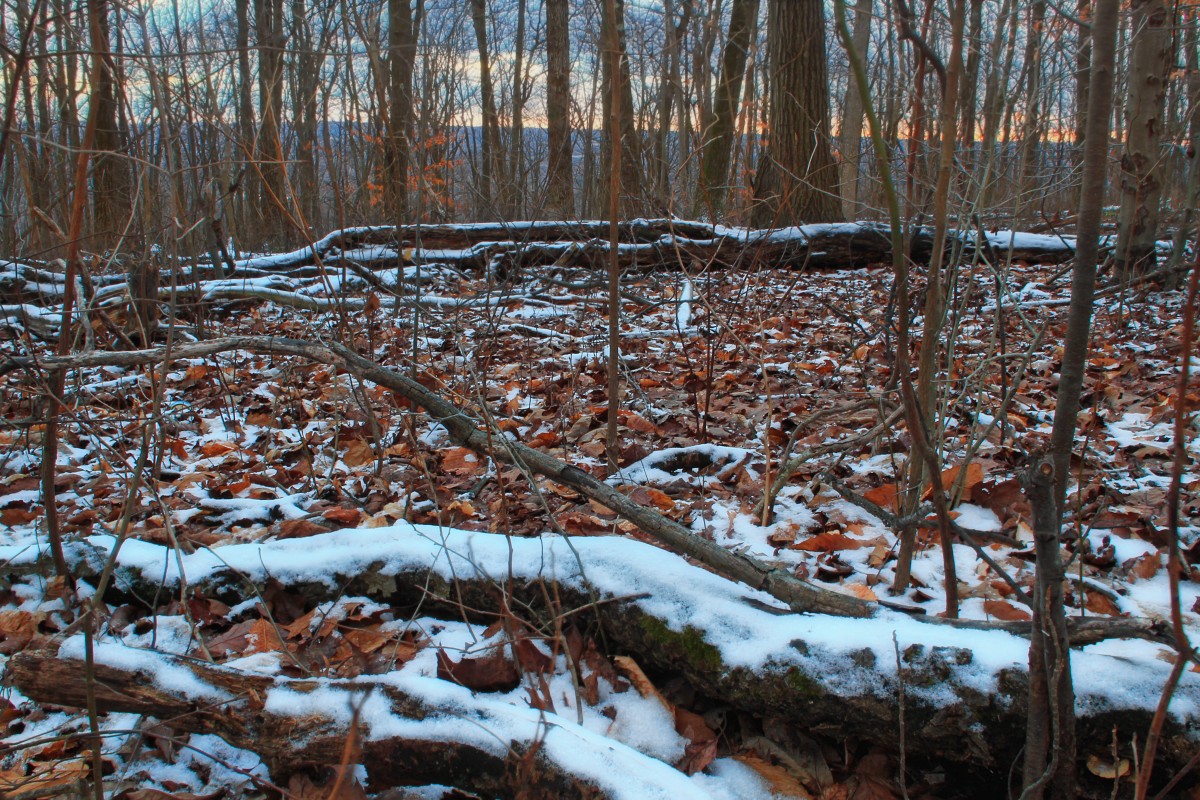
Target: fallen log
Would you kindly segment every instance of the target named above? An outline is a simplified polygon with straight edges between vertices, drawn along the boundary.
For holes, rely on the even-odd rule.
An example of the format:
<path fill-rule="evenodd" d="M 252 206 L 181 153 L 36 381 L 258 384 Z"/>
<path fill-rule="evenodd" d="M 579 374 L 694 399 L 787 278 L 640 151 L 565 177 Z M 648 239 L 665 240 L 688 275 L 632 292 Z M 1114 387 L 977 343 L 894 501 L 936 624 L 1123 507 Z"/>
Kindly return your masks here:
<path fill-rule="evenodd" d="M 705 798 L 682 773 L 605 737 L 569 723 L 543 725 L 539 712 L 473 696 L 470 690 L 437 679 L 414 676 L 404 680 L 344 681 L 273 678 L 152 651 L 136 651 L 113 644 L 98 644 L 94 672 L 96 709 L 103 712 L 126 712 L 155 717 L 176 731 L 213 734 L 260 756 L 277 784 L 300 772 L 320 772 L 341 765 L 348 749 L 365 766 L 373 792 L 399 786 L 443 784 L 491 797 L 594 799 L 620 796 L 616 780 L 632 782 L 660 797 Z M 89 676 L 80 636 L 51 651 L 25 651 L 10 659 L 7 679 L 33 701 L 85 709 Z M 579 770 L 579 751 L 590 751 L 594 761 L 612 767 L 608 775 Z M 357 739 L 357 748 L 346 747 L 351 738 Z"/>
<path fill-rule="evenodd" d="M 238 259 L 238 269 L 274 271 L 318 264 L 335 265 L 345 258 L 370 266 L 440 262 L 462 269 L 494 268 L 502 272 L 523 267 L 565 263 L 572 266 L 599 266 L 605 264 L 609 247 L 608 222 L 524 222 L 453 225 L 360 227 L 335 231 L 311 245 L 289 253 Z M 619 227 L 619 261 L 623 268 L 753 267 L 765 264 L 782 268 L 840 269 L 890 263 L 890 239 L 886 228 L 875 223 L 862 222 L 756 230 L 669 219 L 623 221 Z M 997 231 L 984 234 L 986 251 L 1022 260 L 1058 263 L 1073 256 L 1073 240 L 1062 237 Z M 911 233 L 910 255 L 917 263 L 927 263 L 933 246 L 932 229 L 922 227 Z M 980 235 L 973 231 L 955 231 L 948 239 L 948 247 L 961 249 L 968 257 L 975 252 Z"/>
<path fill-rule="evenodd" d="M 338 531 L 302 539 L 226 546 L 185 555 L 155 544 L 126 540 L 115 564 L 113 599 L 153 595 L 164 586 L 175 588 L 186 574 L 189 589 L 234 605 L 271 579 L 316 604 L 342 596 L 367 597 L 408 614 L 414 609 L 458 619 L 467 613 L 483 626 L 511 608 L 521 608 L 553 631 L 553 620 L 584 614 L 599 621 L 610 646 L 652 669 L 683 676 L 700 694 L 745 711 L 783 721 L 797 729 L 873 743 L 895 753 L 903 722 L 909 755 L 969 764 L 976 770 L 1004 770 L 1017 759 L 1024 740 L 1027 683 L 1026 642 L 1000 629 L 985 632 L 924 625 L 912 618 L 886 610 L 872 619 L 840 619 L 791 613 L 768 596 L 702 570 L 647 544 L 617 537 L 516 539 L 398 522 L 392 527 Z M 1148 649 L 1118 655 L 1073 651 L 1081 754 L 1109 754 L 1115 728 L 1123 747 L 1149 727 L 1161 683 L 1170 668 Z M 1200 720 L 1200 679 L 1189 673 L 1177 691 L 1156 768 L 1167 776 L 1195 753 Z M 14 658 L 13 682 L 26 696 L 67 705 L 60 683 L 46 682 L 43 675 L 56 656 L 28 654 Z M 116 543 L 110 536 L 90 538 L 84 563 L 97 570 Z M 192 715 L 218 734 L 234 722 L 219 715 Z M 294 769 L 311 756 L 274 755 L 281 769 Z M 123 651 L 115 663 L 135 663 L 141 651 Z M 192 712 L 220 697 L 192 696 Z M 159 716 L 184 712 L 174 707 L 146 710 Z M 263 696 L 261 676 L 246 691 Z M 59 660 L 76 656 L 70 650 L 56 654 Z M 327 680 L 323 685 L 345 689 L 345 684 Z M 276 677 L 272 686 L 293 686 Z"/>

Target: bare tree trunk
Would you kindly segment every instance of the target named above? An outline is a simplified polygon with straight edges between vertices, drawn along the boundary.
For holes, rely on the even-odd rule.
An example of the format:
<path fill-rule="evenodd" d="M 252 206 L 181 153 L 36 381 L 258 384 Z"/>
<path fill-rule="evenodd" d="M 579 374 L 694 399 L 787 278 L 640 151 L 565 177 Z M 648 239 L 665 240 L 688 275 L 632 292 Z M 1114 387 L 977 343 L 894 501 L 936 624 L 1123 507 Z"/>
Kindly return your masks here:
<path fill-rule="evenodd" d="M 1073 273 L 1071 299 L 1049 457 L 1034 463 L 1023 478 L 1034 510 L 1034 529 L 1038 568 L 1034 610 L 1035 636 L 1030 646 L 1030 707 L 1024 771 L 1025 796 L 1037 800 L 1049 785 L 1055 797 L 1075 797 L 1075 723 L 1070 661 L 1065 642 L 1065 611 L 1062 601 L 1062 571 L 1060 535 L 1088 347 L 1099 247 L 1100 226 L 1107 180 L 1107 159 L 1119 0 L 1096 0 L 1092 31 L 1093 49 L 1090 73 L 1082 184 L 1079 204 L 1077 249 Z"/>
<path fill-rule="evenodd" d="M 771 71 L 769 146 L 759 161 L 752 221 L 756 227 L 837 221 L 843 218 L 838 189 L 838 171 L 830 150 L 829 91 L 823 6 L 819 0 L 768 0 L 768 57 Z"/>
<path fill-rule="evenodd" d="M 260 200 L 263 223 L 259 236 L 268 243 L 279 244 L 285 237 L 286 179 L 281 137 L 285 35 L 283 31 L 283 0 L 254 0 L 259 68 L 259 107 L 260 125 L 257 143 L 257 160 L 262 180 L 262 196 Z"/>
<path fill-rule="evenodd" d="M 616 58 L 603 58 L 604 87 L 602 93 L 603 117 L 608 120 L 619 114 L 621 135 L 620 152 L 621 217 L 628 217 L 639 214 L 642 207 L 641 191 L 642 183 L 640 164 L 640 143 L 635 124 L 632 91 L 626 46 L 624 0 L 615 0 L 611 4 L 605 3 L 601 39 L 606 49 L 616 48 Z M 611 126 L 606 124 L 602 160 L 603 170 L 612 169 L 611 156 L 614 149 L 611 142 Z M 614 95 L 619 106 L 619 112 L 614 111 Z M 611 91 L 615 79 L 617 92 Z M 614 60 L 617 64 L 615 76 L 613 65 Z"/>
<path fill-rule="evenodd" d="M 1162 172 L 1160 147 L 1171 42 L 1170 19 L 1164 0 L 1135 0 L 1132 4 L 1134 33 L 1128 81 L 1127 134 L 1124 153 L 1121 160 L 1120 203 L 1115 261 L 1117 272 L 1122 275 L 1145 272 L 1155 264 L 1155 243 L 1159 221 L 1159 208 L 1162 191 Z"/>
<path fill-rule="evenodd" d="M 1033 208 L 1033 198 L 1039 193 L 1040 178 L 1042 169 L 1041 158 L 1041 144 L 1043 73 L 1040 48 L 1045 26 L 1046 0 L 1035 0 L 1030 9 L 1030 23 L 1028 27 L 1024 60 L 1027 72 L 1025 117 L 1022 128 L 1022 147 L 1021 170 L 1018 183 L 1018 195 L 1021 208 Z"/>
<path fill-rule="evenodd" d="M 491 71 L 487 29 L 488 22 L 486 0 L 471 0 L 472 19 L 478 51 L 482 113 L 481 163 L 478 175 L 480 200 L 478 207 L 481 218 L 497 214 L 496 195 L 494 185 L 496 181 L 503 182 L 500 158 L 499 120 Z"/>
<path fill-rule="evenodd" d="M 1090 27 L 1079 27 L 1077 34 L 1079 41 L 1076 57 L 1075 88 L 1075 123 L 1074 140 L 1077 161 L 1082 162 L 1082 151 L 1086 136 L 1088 99 L 1089 93 L 1092 43 L 1092 33 Z M 1092 15 L 1092 0 L 1077 0 L 1076 9 L 1076 16 L 1081 21 L 1090 23 Z"/>
<path fill-rule="evenodd" d="M 237 127 L 240 138 L 240 161 L 244 165 L 253 160 L 256 149 L 256 122 L 253 101 L 252 75 L 250 57 L 250 24 L 248 3 L 234 3 L 236 16 L 237 102 Z M 260 193 L 258 176 L 256 170 L 243 166 L 242 191 L 239 195 L 237 221 L 243 234 L 258 225 L 261 209 L 257 201 Z"/>
<path fill-rule="evenodd" d="M 841 192 L 845 216 L 853 220 L 861 214 L 858 187 L 860 176 L 862 129 L 864 115 L 863 100 L 856 83 L 852 78 L 848 83 L 845 97 L 839 147 L 841 152 Z M 856 0 L 852 44 L 857 55 L 867 63 L 873 0 Z"/>
<path fill-rule="evenodd" d="M 525 52 L 527 0 L 517 0 L 517 27 L 514 46 L 514 56 L 513 81 L 511 99 L 511 137 L 508 164 L 508 180 L 506 190 L 507 197 L 503 206 L 510 218 L 525 219 L 525 202 L 523 155 L 523 113 L 526 96 L 525 83 Z"/>
<path fill-rule="evenodd" d="M 711 125 L 703 130 L 701 181 L 696 200 L 694 214 L 698 217 L 705 208 L 714 222 L 720 219 L 724 212 L 729 191 L 731 153 L 736 145 L 734 137 L 740 102 L 742 85 L 749 50 L 758 27 L 760 0 L 733 0 L 728 37 L 722 54 L 721 69 L 708 119 Z"/>
<path fill-rule="evenodd" d="M 110 32 L 108 0 L 88 0 L 87 7 L 92 38 L 91 47 L 98 64 L 94 72 L 97 82 L 91 93 L 91 102 L 97 103 L 94 145 L 97 152 L 94 159 L 94 182 L 92 190 L 92 206 L 95 250 L 103 250 L 116 246 L 129 222 L 132 210 L 132 178 L 129 164 L 122 154 L 121 134 L 117 122 L 117 104 L 115 95 L 113 63 L 109 45 Z"/>
<path fill-rule="evenodd" d="M 571 94 L 570 73 L 569 0 L 545 0 L 547 51 L 547 115 L 549 152 L 547 167 L 547 210 L 554 219 L 567 219 L 574 216 L 573 165 L 573 150 L 570 117 Z"/>
<path fill-rule="evenodd" d="M 409 217 L 409 187 L 414 107 L 413 100 L 413 80 L 416 51 L 416 31 L 411 0 L 388 0 L 388 76 L 387 145 L 385 157 L 385 171 L 389 184 L 385 191 L 391 218 L 399 222 Z"/>
<path fill-rule="evenodd" d="M 318 190 L 316 154 L 317 144 L 317 91 L 322 56 L 315 51 L 313 29 L 310 16 L 315 10 L 307 0 L 292 0 L 292 17 L 293 39 L 296 52 L 294 58 L 294 79 L 292 88 L 293 126 L 296 142 L 296 151 L 292 157 L 295 162 L 297 180 L 293 183 L 298 207 L 309 230 L 305 233 L 311 237 L 319 224 L 322 205 Z"/>
<path fill-rule="evenodd" d="M 967 44 L 967 56 L 959 99 L 960 125 L 960 138 L 963 148 L 962 158 L 964 171 L 969 173 L 975 163 L 974 150 L 977 132 L 977 110 L 979 73 L 983 50 L 983 0 L 970 0 Z"/>

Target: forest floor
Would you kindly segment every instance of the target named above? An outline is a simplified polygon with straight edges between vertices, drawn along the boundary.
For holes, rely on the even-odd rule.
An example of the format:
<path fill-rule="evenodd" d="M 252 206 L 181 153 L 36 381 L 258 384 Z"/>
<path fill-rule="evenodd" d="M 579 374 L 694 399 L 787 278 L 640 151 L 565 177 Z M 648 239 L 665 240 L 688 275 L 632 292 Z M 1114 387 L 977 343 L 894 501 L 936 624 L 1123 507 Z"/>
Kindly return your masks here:
<path fill-rule="evenodd" d="M 483 531 L 541 543 L 540 536 L 648 538 L 575 490 L 472 453 L 387 390 L 316 363 L 237 351 L 172 364 L 166 372 L 110 367 L 70 372 L 57 479 L 59 512 L 68 540 L 97 542 L 118 529 L 155 384 L 162 380 L 163 415 L 149 442 L 158 479 L 141 488 L 131 516 L 126 558 L 137 561 L 136 541 L 177 550 L 173 574 L 198 581 L 212 552 L 247 572 L 280 579 L 239 605 L 169 587 L 155 607 L 134 598 L 113 609 L 101 645 L 207 658 L 256 674 L 298 674 L 342 680 L 395 673 L 465 686 L 532 717 L 492 722 L 495 734 L 547 720 L 628 746 L 629 755 L 608 763 L 581 754 L 572 764 L 616 797 L 891 797 L 979 796 L 980 784 L 956 783 L 955 767 L 922 760 L 900 784 L 895 754 L 809 731 L 801 744 L 729 709 L 706 707 L 678 676 L 643 672 L 634 659 L 598 648 L 583 625 L 548 636 L 516 609 L 493 625 L 343 595 L 314 606 L 292 584 L 322 581 L 322 569 L 353 550 L 352 529 L 377 546 L 382 535 L 449 539 Z M 891 280 L 887 270 L 626 274 L 622 330 L 621 471 L 608 481 L 703 537 L 840 592 L 938 614 L 944 611 L 943 562 L 934 527 L 921 530 L 910 589 L 893 595 L 898 534 L 869 504 L 894 512 L 908 445 L 903 425 L 889 420 L 896 398 L 881 392 L 891 370 Z M 339 340 L 468 408 L 490 408 L 495 428 L 601 478 L 605 477 L 606 303 L 592 271 L 536 268 L 506 283 L 430 264 L 420 270 L 422 309 L 380 307 L 371 288 L 352 275 L 280 278 L 272 287 L 313 297 L 368 297 L 364 310 L 302 310 L 258 299 L 229 300 L 204 312 L 203 332 Z M 1165 567 L 1165 499 L 1170 476 L 1183 294 L 1156 289 L 1113 292 L 1098 301 L 1081 419 L 1082 457 L 1069 499 L 1069 614 L 1167 619 L 1171 597 Z M 948 327 L 951 343 L 940 381 L 942 455 L 958 524 L 998 536 L 984 548 L 1019 588 L 1033 592 L 1031 516 L 1016 476 L 1026 457 L 1048 443 L 1070 283 L 1059 267 L 1016 264 L 999 275 L 980 266 L 959 273 Z M 146 730 L 131 713 L 102 718 L 108 790 L 128 799 L 262 796 L 273 784 L 259 756 L 209 735 Z M 10 687 L 0 699 L 5 741 L 0 790 L 33 798 L 68 791 L 88 770 L 87 715 L 35 703 Z M 17 566 L 46 547 L 38 474 L 41 451 L 36 388 L 26 372 L 0 378 L 0 559 Z M 1075 661 L 1079 691 L 1153 709 L 1175 653 L 1166 645 L 1120 639 L 1092 646 Z M 9 657 L 67 629 L 73 619 L 59 582 L 15 569 L 0 592 L 0 654 Z M 964 543 L 954 551 L 964 618 L 1005 621 L 1029 618 L 1012 587 Z M 640 584 L 597 549 L 594 580 L 608 593 L 633 595 L 707 574 L 679 559 L 658 563 Z M 1189 565 L 1200 564 L 1200 443 L 1193 415 L 1180 530 Z M 285 791 L 298 798 L 375 794 L 369 765 L 348 772 L 353 780 L 293 776 Z M 783 462 L 814 449 L 779 495 L 769 520 L 754 510 Z M 485 571 L 522 570 L 537 559 L 521 544 L 493 551 Z M 1187 625 L 1200 632 L 1200 572 L 1194 565 L 1180 597 Z M 1198 675 L 1188 674 L 1174 713 L 1195 723 Z M 19 335 L 0 345 L 6 355 L 48 354 L 53 346 Z M 1023 662 L 1020 638 L 997 643 L 996 662 Z M 742 642 L 745 662 L 767 663 L 766 644 Z M 447 788 L 430 787 L 388 797 L 460 797 Z M 882 633 L 880 670 L 902 647 Z M 719 643 L 727 662 L 739 655 L 735 632 Z M 679 604 L 705 602 L 676 586 Z M 471 736 L 461 719 L 448 736 Z"/>

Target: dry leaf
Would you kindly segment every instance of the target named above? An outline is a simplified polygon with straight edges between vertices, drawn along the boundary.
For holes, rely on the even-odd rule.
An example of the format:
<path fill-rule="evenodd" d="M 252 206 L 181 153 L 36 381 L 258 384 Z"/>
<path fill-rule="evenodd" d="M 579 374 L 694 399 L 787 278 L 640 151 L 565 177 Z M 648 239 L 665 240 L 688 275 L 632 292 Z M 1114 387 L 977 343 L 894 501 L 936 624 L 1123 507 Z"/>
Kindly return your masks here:
<path fill-rule="evenodd" d="M 360 439 L 355 439 L 350 441 L 349 445 L 345 454 L 341 459 L 348 467 L 360 467 L 375 461 L 375 454 L 371 444 L 364 440 Z"/>
<path fill-rule="evenodd" d="M 791 549 L 803 550 L 813 552 L 831 552 L 848 549 L 857 549 L 863 547 L 866 543 L 851 538 L 841 533 L 828 531 L 791 545 Z"/>
<path fill-rule="evenodd" d="M 478 455 L 469 449 L 462 447 L 455 447 L 444 450 L 442 461 L 443 469 L 452 474 L 462 476 L 475 474 L 483 464 Z"/>
<path fill-rule="evenodd" d="M 897 507 L 897 502 L 898 490 L 896 484 L 892 483 L 888 483 L 871 489 L 864 493 L 864 498 L 888 511 L 895 511 Z"/>
<path fill-rule="evenodd" d="M 334 507 L 323 512 L 322 517 L 333 522 L 349 526 L 357 525 L 363 516 L 363 512 L 356 508 Z"/>
<path fill-rule="evenodd" d="M 752 769 L 767 782 L 773 795 L 785 798 L 795 798 L 799 800 L 811 800 L 812 796 L 804 787 L 799 780 L 783 767 L 774 764 L 756 755 L 744 753 L 733 756 L 735 760 Z"/>
<path fill-rule="evenodd" d="M 1131 762 L 1127 759 L 1120 759 L 1115 765 L 1095 755 L 1089 755 L 1087 759 L 1087 768 L 1093 775 L 1106 780 L 1115 780 L 1129 774 L 1131 770 Z"/>
<path fill-rule="evenodd" d="M 656 700 L 669 712 L 673 711 L 671 704 L 666 701 L 633 658 L 626 656 L 614 656 L 612 660 L 618 671 L 628 679 L 641 696 L 648 699 L 652 698 Z"/>
<path fill-rule="evenodd" d="M 1101 592 L 1097 591 L 1084 591 L 1085 607 L 1094 613 L 1112 616 L 1122 616 L 1121 610 L 1111 599 Z"/>
<path fill-rule="evenodd" d="M 502 648 L 495 648 L 481 658 L 464 658 L 458 662 L 453 661 L 443 649 L 437 651 L 437 678 L 452 681 L 475 691 L 486 692 L 509 692 L 520 684 L 520 677 L 514 665 L 505 656 Z"/>
<path fill-rule="evenodd" d="M 1027 621 L 1031 620 L 1031 616 L 1026 610 L 1019 608 L 1004 600 L 984 600 L 983 604 L 985 613 L 1002 621 Z"/>
<path fill-rule="evenodd" d="M 862 584 L 849 584 L 844 587 L 848 593 L 866 601 L 878 601 L 878 598 L 874 591 L 867 586 Z"/>

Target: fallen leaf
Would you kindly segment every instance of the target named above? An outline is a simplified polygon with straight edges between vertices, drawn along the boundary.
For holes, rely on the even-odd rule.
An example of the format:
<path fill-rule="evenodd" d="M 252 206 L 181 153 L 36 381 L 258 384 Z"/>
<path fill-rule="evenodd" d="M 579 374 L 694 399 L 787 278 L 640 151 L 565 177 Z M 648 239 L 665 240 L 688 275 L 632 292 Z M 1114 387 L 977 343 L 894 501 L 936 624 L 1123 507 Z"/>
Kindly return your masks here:
<path fill-rule="evenodd" d="M 612 660 L 617 669 L 634 687 L 642 697 L 657 700 L 668 712 L 673 712 L 673 707 L 660 693 L 633 658 L 626 656 L 614 656 Z"/>
<path fill-rule="evenodd" d="M 375 461 L 375 453 L 370 443 L 365 440 L 359 439 L 355 439 L 350 441 L 348 448 L 341 460 L 349 467 L 360 467 Z"/>
<path fill-rule="evenodd" d="M 333 522 L 349 526 L 357 525 L 364 515 L 358 508 L 334 507 L 323 512 L 322 517 Z"/>
<path fill-rule="evenodd" d="M 864 493 L 864 498 L 888 511 L 895 511 L 897 507 L 898 490 L 896 484 L 892 483 L 888 483 L 871 489 Z"/>
<path fill-rule="evenodd" d="M 482 464 L 479 456 L 468 448 L 460 447 L 447 448 L 443 453 L 442 462 L 443 469 L 452 474 L 462 476 L 471 475 L 477 472 Z"/>
<path fill-rule="evenodd" d="M 857 549 L 863 547 L 866 543 L 851 538 L 843 534 L 832 531 L 827 531 L 792 545 L 791 549 L 815 552 L 831 552 L 849 549 Z"/>
<path fill-rule="evenodd" d="M 453 661 L 443 649 L 437 651 L 437 678 L 452 681 L 475 691 L 486 692 L 509 692 L 520 684 L 520 676 L 514 664 L 507 659 L 502 648 L 496 648 L 481 658 L 464 658 L 457 662 Z"/>
<path fill-rule="evenodd" d="M 1128 759 L 1120 759 L 1115 765 L 1110 762 L 1095 755 L 1089 755 L 1087 759 L 1087 768 L 1093 775 L 1106 780 L 1115 780 L 1130 774 L 1131 764 Z"/>
<path fill-rule="evenodd" d="M 735 754 L 734 759 L 755 771 L 769 785 L 771 793 L 776 796 L 786 798 L 795 798 L 799 800 L 811 800 L 812 796 L 804 787 L 799 780 L 783 767 L 772 763 L 756 755 L 747 753 Z"/>
<path fill-rule="evenodd" d="M 1015 606 L 1005 600 L 984 600 L 983 604 L 985 613 L 1002 621 L 1028 621 L 1032 619 L 1031 615 L 1026 611 Z"/>
<path fill-rule="evenodd" d="M 1101 592 L 1097 591 L 1084 591 L 1085 607 L 1092 612 L 1109 616 L 1121 616 L 1123 615 L 1120 609 L 1111 599 Z"/>
<path fill-rule="evenodd" d="M 878 601 L 878 598 L 874 591 L 867 586 L 862 584 L 850 584 L 844 587 L 848 593 L 866 601 Z"/>

